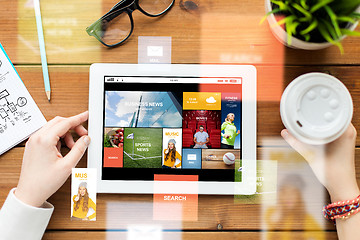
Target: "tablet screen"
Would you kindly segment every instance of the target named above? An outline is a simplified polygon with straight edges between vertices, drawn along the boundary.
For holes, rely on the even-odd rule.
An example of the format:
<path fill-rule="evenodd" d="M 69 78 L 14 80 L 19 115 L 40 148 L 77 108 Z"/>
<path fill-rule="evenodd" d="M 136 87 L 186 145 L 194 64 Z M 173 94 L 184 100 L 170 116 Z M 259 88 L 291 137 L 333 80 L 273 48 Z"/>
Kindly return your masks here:
<path fill-rule="evenodd" d="M 105 76 L 104 91 L 102 180 L 126 180 L 153 181 L 156 174 L 199 175 L 199 181 L 241 182 L 241 152 L 242 138 L 241 134 L 242 118 L 242 78 L 158 77 L 139 77 Z"/>

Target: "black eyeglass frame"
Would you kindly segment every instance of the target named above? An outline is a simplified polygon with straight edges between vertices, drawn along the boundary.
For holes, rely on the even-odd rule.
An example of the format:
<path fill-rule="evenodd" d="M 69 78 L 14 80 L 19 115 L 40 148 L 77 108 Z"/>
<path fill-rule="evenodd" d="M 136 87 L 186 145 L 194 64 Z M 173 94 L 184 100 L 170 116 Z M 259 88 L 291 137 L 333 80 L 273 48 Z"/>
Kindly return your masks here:
<path fill-rule="evenodd" d="M 86 32 L 87 32 L 89 36 L 93 36 L 100 42 L 104 45 L 108 47 L 114 47 L 119 45 L 125 42 L 131 35 L 134 29 L 134 21 L 131 13 L 137 9 L 141 12 L 147 16 L 152 17 L 157 17 L 163 15 L 173 7 L 175 0 L 172 0 L 171 4 L 163 11 L 161 13 L 157 14 L 152 14 L 148 13 L 140 7 L 139 2 L 141 0 L 122 0 L 116 4 L 104 15 L 88 27 L 86 28 Z M 101 40 L 101 37 L 99 37 L 94 29 L 105 20 L 109 22 L 116 17 L 123 13 L 123 11 L 127 13 L 130 19 L 131 27 L 131 29 L 127 37 L 124 38 L 124 39 L 117 43 L 113 44 L 107 44 Z"/>

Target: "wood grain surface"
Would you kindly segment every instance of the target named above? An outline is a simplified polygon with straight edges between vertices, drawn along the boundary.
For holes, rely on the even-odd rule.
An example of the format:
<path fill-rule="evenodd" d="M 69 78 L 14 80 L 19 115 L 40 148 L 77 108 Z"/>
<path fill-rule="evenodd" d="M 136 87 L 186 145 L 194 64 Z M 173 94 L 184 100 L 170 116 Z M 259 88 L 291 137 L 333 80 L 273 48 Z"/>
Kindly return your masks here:
<path fill-rule="evenodd" d="M 273 37 L 268 23 L 259 24 L 265 12 L 263 0 L 250 0 L 232 1 L 227 4 L 220 0 L 210 0 L 194 1 L 198 6 L 193 10 L 187 10 L 180 7 L 180 0 L 176 1 L 174 6 L 169 13 L 160 18 L 148 18 L 136 10 L 133 14 L 135 27 L 133 35 L 123 46 L 113 49 L 108 49 L 100 45 L 94 38 L 87 35 L 85 29 L 110 9 L 115 1 L 105 0 L 74 1 L 68 0 L 58 1 L 53 0 L 42 3 L 42 12 L 47 54 L 49 64 L 89 64 L 95 62 L 106 62 L 137 63 L 137 40 L 139 36 L 172 36 L 172 63 L 237 63 L 270 64 L 311 65 L 326 65 L 359 64 L 358 53 L 360 49 L 360 38 L 348 37 L 343 42 L 345 54 L 341 55 L 338 49 L 334 47 L 318 51 L 306 51 L 290 49 L 286 49 Z M 0 39 L 2 44 L 7 48 L 14 64 L 40 64 L 40 59 L 34 13 L 30 2 L 26 0 L 11 1 L 1 0 L 1 5 L 4 11 L 0 19 L 1 26 L 6 26 Z"/>
<path fill-rule="evenodd" d="M 273 239 L 281 239 L 281 233 L 277 232 L 248 232 L 243 232 L 181 232 L 179 233 L 165 232 L 161 234 L 161 239 L 166 240 L 190 240 L 194 239 L 203 240 L 213 240 L 224 239 L 241 240 L 245 239 L 250 240 Z M 46 240 L 70 240 L 74 239 L 74 236 L 80 235 L 84 239 L 96 239 L 103 240 L 101 239 L 112 240 L 122 240 L 128 239 L 128 233 L 120 232 L 89 232 L 83 231 L 63 232 L 59 232 L 47 231 L 43 239 Z M 303 240 L 304 238 L 303 234 L 298 232 L 287 232 L 292 240 Z M 324 233 L 325 239 L 332 240 L 338 239 L 336 233 L 332 232 Z M 314 236 L 319 236 L 323 233 L 315 232 L 310 232 Z M 141 233 L 138 235 L 142 236 Z M 149 234 L 146 235 L 148 238 Z"/>
<path fill-rule="evenodd" d="M 316 239 L 337 239 L 334 226 L 321 218 L 321 206 L 329 201 L 327 193 L 316 179 L 304 160 L 281 140 L 280 132 L 283 128 L 279 112 L 279 104 L 282 92 L 292 80 L 303 73 L 314 72 L 324 72 L 339 78 L 349 90 L 354 102 L 353 125 L 360 130 L 359 110 L 360 102 L 360 37 L 347 37 L 343 42 L 345 54 L 341 55 L 336 47 L 315 51 L 305 51 L 286 48 L 275 39 L 267 22 L 259 23 L 264 14 L 264 0 L 223 1 L 219 0 L 192 0 L 195 7 L 186 9 L 182 4 L 187 0 L 176 0 L 173 8 L 164 17 L 150 18 L 137 11 L 133 13 L 135 27 L 132 35 L 126 43 L 118 48 L 108 49 L 86 34 L 85 29 L 110 9 L 117 1 L 103 0 L 73 1 L 69 0 L 57 1 L 53 0 L 41 1 L 41 5 L 46 48 L 52 92 L 51 102 L 47 101 L 44 89 L 34 12 L 31 1 L 25 0 L 10 1 L 0 0 L 1 11 L 0 22 L 1 29 L 0 42 L 7 52 L 27 88 L 48 121 L 58 115 L 66 117 L 88 110 L 89 72 L 90 64 L 97 62 L 122 63 L 138 63 L 138 37 L 143 36 L 170 36 L 172 43 L 171 62 L 175 64 L 181 63 L 212 64 L 251 64 L 257 67 L 257 152 L 258 160 L 273 161 L 276 166 L 276 174 L 269 172 L 270 176 L 275 176 L 274 184 L 275 192 L 237 198 L 233 196 L 216 196 L 200 195 L 198 199 L 198 221 L 165 221 L 153 220 L 153 195 L 97 194 L 97 222 L 70 222 L 70 179 L 49 200 L 55 207 L 55 211 L 43 239 L 129 239 L 127 230 L 133 227 L 156 226 L 166 231 L 161 233 L 164 239 L 282 239 L 284 235 L 289 235 L 291 239 L 305 239 L 303 234 L 308 233 Z M 271 209 L 275 207 L 282 208 L 278 194 L 286 185 L 283 179 L 297 179 L 297 175 L 306 180 L 297 188 L 302 197 L 294 200 L 306 203 L 295 209 L 296 212 L 304 212 L 310 215 L 317 224 L 306 223 L 293 225 L 289 231 L 281 222 L 272 222 Z M 24 143 L 20 143 L 17 147 L 0 156 L 0 207 L 11 189 L 16 186 L 20 174 Z M 356 170 L 358 183 L 360 183 L 360 135 L 356 142 Z M 86 167 L 87 156 L 83 156 L 77 167 Z M 314 191 L 321 197 L 317 198 L 313 197 Z M 69 149 L 62 148 L 64 155 Z M 288 216 L 293 213 L 285 212 Z"/>
<path fill-rule="evenodd" d="M 98 194 L 97 201 L 97 222 L 71 222 L 70 217 L 70 179 L 49 200 L 55 207 L 55 211 L 49 225 L 49 229 L 55 230 L 68 229 L 91 229 L 95 230 L 112 229 L 126 229 L 128 225 L 135 224 L 143 224 L 158 223 L 165 229 L 202 230 L 217 230 L 219 224 L 221 224 L 223 230 L 252 230 L 261 229 L 269 221 L 265 206 L 276 206 L 276 202 L 270 204 L 265 197 L 260 204 L 242 203 L 237 202 L 234 196 L 215 196 L 199 195 L 198 221 L 157 221 L 153 220 L 153 195 L 102 194 Z M 20 171 L 23 152 L 23 147 L 16 147 L 0 157 L 0 204 L 1 206 L 11 188 L 16 187 Z M 329 222 L 322 221 L 321 210 L 315 207 L 325 205 L 328 201 L 326 193 L 319 183 L 317 183 L 310 168 L 297 172 L 304 179 L 312 179 L 311 185 L 307 184 L 306 188 L 312 188 L 312 192 L 323 192 L 322 198 L 317 198 L 305 191 L 302 193 L 304 202 L 306 203 L 305 207 L 296 207 L 297 211 L 306 211 L 307 208 L 315 210 L 311 213 L 313 217 L 322 223 L 324 228 L 328 230 L 334 229 L 334 226 Z M 277 147 L 263 147 L 258 149 L 258 157 L 266 156 L 266 152 L 272 151 L 274 156 L 271 159 L 278 159 L 278 177 L 285 175 L 292 174 L 292 171 L 287 172 L 286 169 L 303 168 L 307 166 L 303 159 L 289 148 Z M 84 156 L 76 167 L 86 167 L 86 156 Z M 356 166 L 358 183 L 360 183 L 360 164 Z M 282 159 L 282 155 L 286 154 L 291 151 L 291 158 Z M 360 149 L 356 149 L 356 155 L 357 163 L 360 158 Z M 270 228 L 282 229 L 282 225 L 271 225 Z M 299 225 L 295 230 L 303 230 L 305 227 Z M 63 154 L 66 154 L 67 149 L 63 148 Z M 312 225 L 306 227 L 311 229 Z M 279 188 L 281 183 L 277 183 Z"/>

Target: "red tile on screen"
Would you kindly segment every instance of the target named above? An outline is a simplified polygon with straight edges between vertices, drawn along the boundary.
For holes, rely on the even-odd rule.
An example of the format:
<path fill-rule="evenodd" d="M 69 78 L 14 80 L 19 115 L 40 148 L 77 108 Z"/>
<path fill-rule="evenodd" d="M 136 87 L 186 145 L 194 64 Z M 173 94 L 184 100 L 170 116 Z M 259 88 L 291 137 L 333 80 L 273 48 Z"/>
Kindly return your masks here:
<path fill-rule="evenodd" d="M 167 220 L 190 221 L 198 221 L 198 194 L 154 194 L 153 203 L 153 220 Z M 154 177 L 155 185 L 157 181 L 198 181 L 198 175 L 159 175 L 155 174 Z"/>
<path fill-rule="evenodd" d="M 154 181 L 198 181 L 198 175 L 178 175 L 160 174 L 154 174 Z"/>
<path fill-rule="evenodd" d="M 104 167 L 123 167 L 123 148 L 115 148 L 109 147 L 111 148 L 105 147 L 104 150 Z"/>

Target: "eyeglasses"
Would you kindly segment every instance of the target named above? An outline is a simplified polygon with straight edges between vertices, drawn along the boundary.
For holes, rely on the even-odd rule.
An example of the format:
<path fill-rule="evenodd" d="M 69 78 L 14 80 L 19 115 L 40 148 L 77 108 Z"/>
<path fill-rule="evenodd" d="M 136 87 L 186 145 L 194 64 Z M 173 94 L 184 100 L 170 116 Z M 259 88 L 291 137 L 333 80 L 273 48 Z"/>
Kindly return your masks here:
<path fill-rule="evenodd" d="M 110 9 L 110 11 L 103 16 L 86 29 L 87 33 L 91 36 L 93 36 L 100 42 L 104 45 L 108 47 L 114 47 L 124 42 L 129 38 L 133 31 L 134 27 L 134 22 L 132 16 L 132 12 L 137 9 L 141 12 L 147 16 L 152 17 L 157 17 L 162 15 L 166 13 L 174 4 L 175 0 L 122 0 L 119 2 Z"/>

